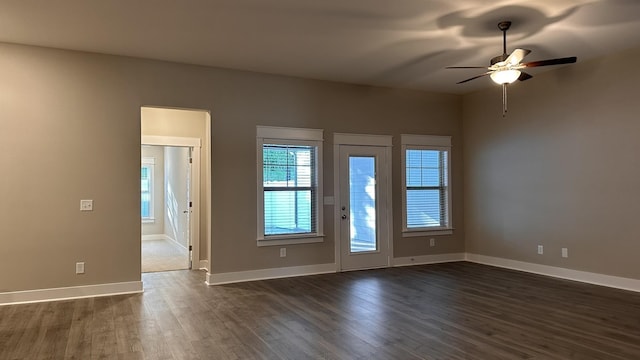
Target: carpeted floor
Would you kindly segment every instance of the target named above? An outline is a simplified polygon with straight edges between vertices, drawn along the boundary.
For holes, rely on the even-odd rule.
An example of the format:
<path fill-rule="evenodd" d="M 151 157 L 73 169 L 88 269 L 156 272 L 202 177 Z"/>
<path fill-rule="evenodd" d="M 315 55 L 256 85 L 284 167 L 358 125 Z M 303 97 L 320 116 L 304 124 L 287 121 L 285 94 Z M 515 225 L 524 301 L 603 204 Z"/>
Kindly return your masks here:
<path fill-rule="evenodd" d="M 142 243 L 142 272 L 153 272 L 188 269 L 188 250 L 183 248 L 171 241 L 165 240 L 144 240 Z"/>

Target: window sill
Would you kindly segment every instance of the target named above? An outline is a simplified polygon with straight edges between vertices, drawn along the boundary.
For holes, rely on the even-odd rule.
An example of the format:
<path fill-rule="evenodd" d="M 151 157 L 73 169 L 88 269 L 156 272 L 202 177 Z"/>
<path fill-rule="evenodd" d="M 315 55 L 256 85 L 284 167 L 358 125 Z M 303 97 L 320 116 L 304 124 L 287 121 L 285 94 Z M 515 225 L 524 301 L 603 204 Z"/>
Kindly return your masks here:
<path fill-rule="evenodd" d="M 448 228 L 450 229 L 445 229 L 423 230 L 425 229 L 417 230 L 404 230 L 402 233 L 402 237 L 413 237 L 428 236 L 449 235 L 453 234 L 453 228 Z"/>
<path fill-rule="evenodd" d="M 309 236 L 296 236 L 288 237 L 284 236 L 280 237 L 272 237 L 260 239 L 257 240 L 257 247 L 273 246 L 290 245 L 298 244 L 319 243 L 324 241 L 324 235 L 311 235 Z"/>
<path fill-rule="evenodd" d="M 142 224 L 146 224 L 155 223 L 155 218 L 143 218 L 142 220 Z"/>

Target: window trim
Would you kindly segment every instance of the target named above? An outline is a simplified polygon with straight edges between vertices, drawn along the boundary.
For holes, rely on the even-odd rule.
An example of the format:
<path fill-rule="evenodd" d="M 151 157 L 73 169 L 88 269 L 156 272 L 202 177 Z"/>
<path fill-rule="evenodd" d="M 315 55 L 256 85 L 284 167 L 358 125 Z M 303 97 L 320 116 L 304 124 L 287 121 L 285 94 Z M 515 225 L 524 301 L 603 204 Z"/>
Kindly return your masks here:
<path fill-rule="evenodd" d="M 401 155 L 402 167 L 401 172 L 402 180 L 402 237 L 415 237 L 424 236 L 447 235 L 452 234 L 454 229 L 452 215 L 452 189 L 451 166 L 451 136 L 425 135 L 401 134 Z M 407 228 L 407 208 L 406 163 L 406 151 L 411 149 L 422 150 L 431 150 L 446 151 L 447 156 L 446 160 L 447 164 L 446 168 L 448 183 L 446 191 L 447 193 L 447 199 L 445 215 L 447 219 L 447 226 L 411 228 Z"/>
<path fill-rule="evenodd" d="M 143 217 L 141 213 L 141 220 L 143 224 L 150 223 L 155 223 L 154 210 L 155 203 L 154 200 L 155 195 L 154 191 L 155 187 L 155 157 L 142 157 L 141 162 L 141 168 L 146 167 L 149 169 L 149 192 L 150 196 L 149 203 L 149 217 Z"/>
<path fill-rule="evenodd" d="M 323 163 L 322 159 L 323 129 L 292 128 L 284 127 L 256 126 L 256 138 L 257 212 L 257 247 L 310 243 L 324 242 L 323 221 Z M 299 145 L 316 147 L 315 162 L 316 177 L 315 220 L 315 233 L 264 235 L 264 204 L 263 169 L 263 146 L 266 144 Z"/>

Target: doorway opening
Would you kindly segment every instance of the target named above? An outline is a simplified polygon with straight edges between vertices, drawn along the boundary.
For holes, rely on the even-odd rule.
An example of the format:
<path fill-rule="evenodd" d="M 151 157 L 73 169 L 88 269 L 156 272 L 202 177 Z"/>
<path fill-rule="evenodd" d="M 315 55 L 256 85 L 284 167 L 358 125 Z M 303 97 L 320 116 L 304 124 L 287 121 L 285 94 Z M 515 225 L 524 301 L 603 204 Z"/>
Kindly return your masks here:
<path fill-rule="evenodd" d="M 141 151 L 141 207 L 142 229 L 142 272 L 151 272 L 192 269 L 192 243 L 190 231 L 191 213 L 191 168 L 193 147 L 150 145 L 143 145 Z"/>
<path fill-rule="evenodd" d="M 211 141 L 211 120 L 209 111 L 153 107 L 141 107 L 141 198 L 141 271 L 146 272 L 185 269 L 198 269 L 208 271 L 211 239 L 211 165 L 210 147 Z"/>

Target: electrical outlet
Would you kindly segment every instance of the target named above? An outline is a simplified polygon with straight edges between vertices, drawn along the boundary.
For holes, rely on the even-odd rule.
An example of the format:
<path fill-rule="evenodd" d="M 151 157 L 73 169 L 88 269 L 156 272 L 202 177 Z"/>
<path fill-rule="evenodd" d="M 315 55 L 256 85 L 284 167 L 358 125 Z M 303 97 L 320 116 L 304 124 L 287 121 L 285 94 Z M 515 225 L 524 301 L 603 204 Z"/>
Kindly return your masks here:
<path fill-rule="evenodd" d="M 430 238 L 430 247 L 434 247 L 435 245 L 435 240 L 434 238 Z"/>
<path fill-rule="evenodd" d="M 280 248 L 280 257 L 286 257 L 286 248 Z"/>
<path fill-rule="evenodd" d="M 83 262 L 77 262 L 76 265 L 76 274 L 84 274 L 85 272 L 85 263 Z"/>
<path fill-rule="evenodd" d="M 540 255 L 542 255 L 544 251 L 543 246 L 544 245 L 538 245 L 537 252 Z"/>
<path fill-rule="evenodd" d="M 562 249 L 561 253 L 563 258 L 568 258 L 568 248 L 562 248 Z"/>
<path fill-rule="evenodd" d="M 93 200 L 80 200 L 80 210 L 83 211 L 92 211 L 93 209 Z"/>

